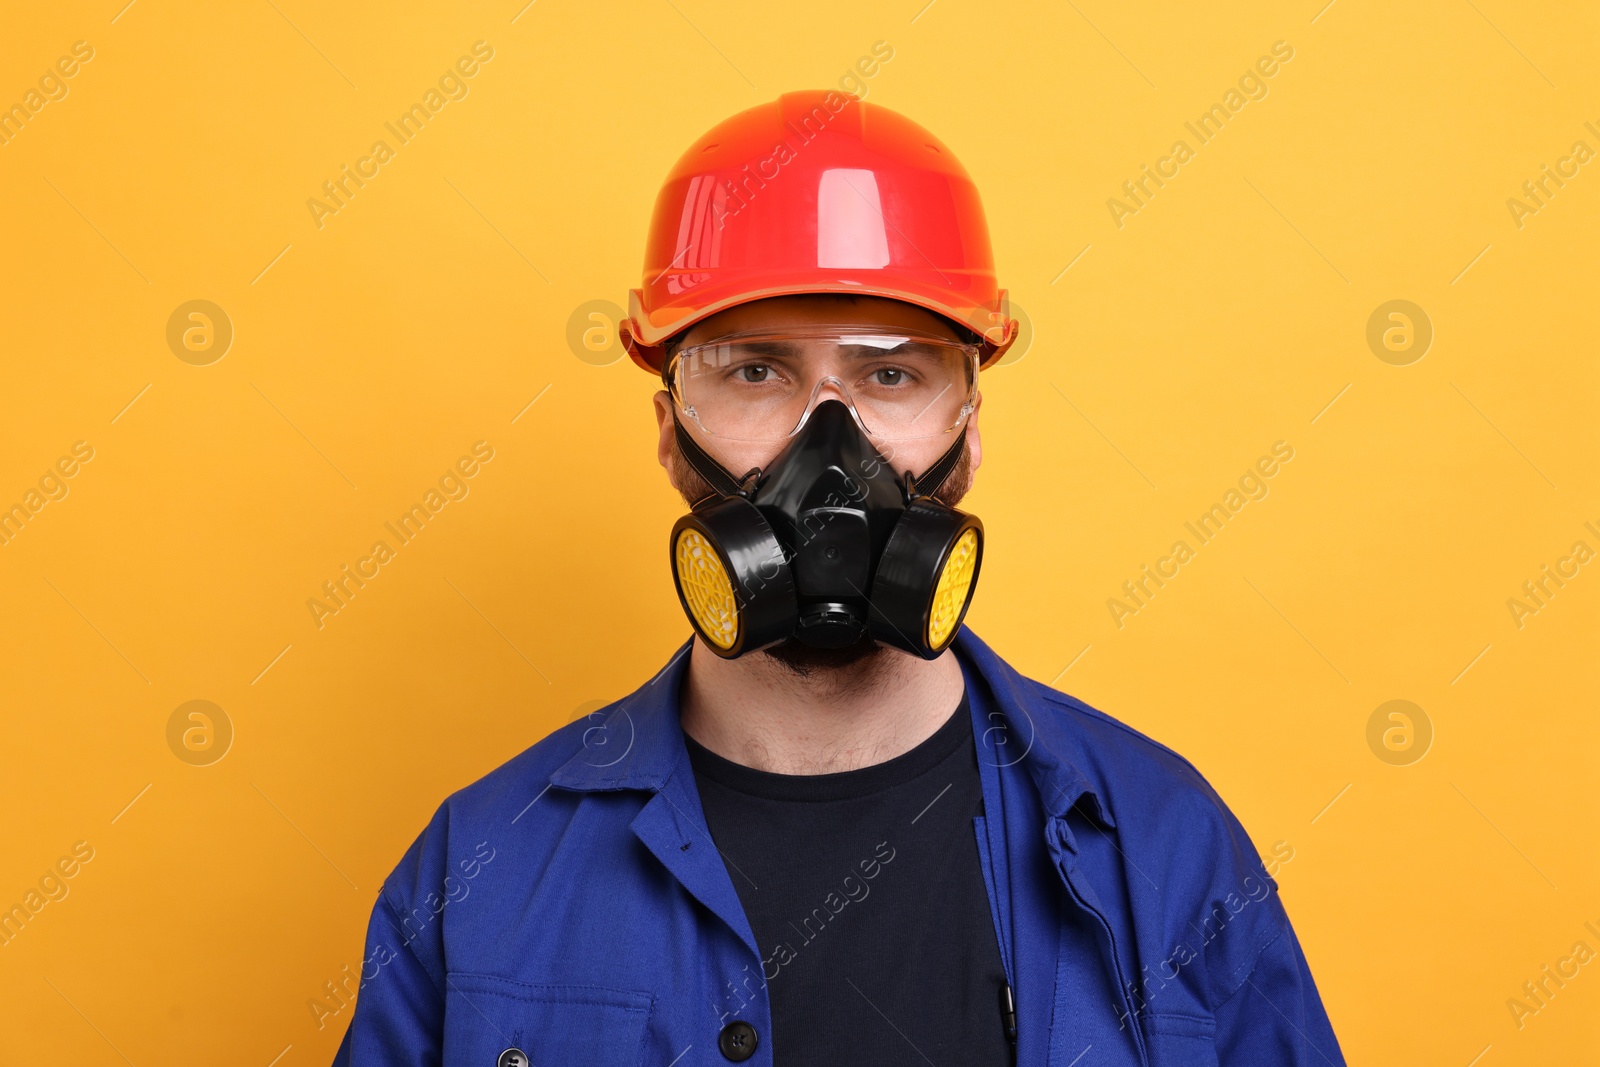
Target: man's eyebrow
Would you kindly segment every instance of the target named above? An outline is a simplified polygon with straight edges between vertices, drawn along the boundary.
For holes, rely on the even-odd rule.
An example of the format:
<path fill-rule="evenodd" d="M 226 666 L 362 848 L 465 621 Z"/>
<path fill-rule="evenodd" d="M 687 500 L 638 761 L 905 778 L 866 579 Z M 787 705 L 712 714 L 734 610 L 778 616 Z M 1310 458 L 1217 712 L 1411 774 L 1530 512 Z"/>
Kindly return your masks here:
<path fill-rule="evenodd" d="M 794 342 L 785 340 L 756 340 L 738 344 L 739 348 L 749 353 L 782 357 L 797 355 L 797 347 Z"/>
<path fill-rule="evenodd" d="M 894 343 L 885 345 L 883 337 L 874 339 L 842 337 L 836 346 L 836 350 L 847 358 L 856 359 L 870 358 L 875 355 L 890 353 L 901 355 L 921 354 L 930 347 L 911 338 L 894 336 L 890 338 Z M 778 338 L 726 342 L 727 349 L 736 350 L 742 355 L 756 355 L 777 358 L 798 358 L 802 353 L 801 345 L 796 341 Z M 723 343 L 711 341 L 710 346 L 715 349 L 723 349 Z"/>

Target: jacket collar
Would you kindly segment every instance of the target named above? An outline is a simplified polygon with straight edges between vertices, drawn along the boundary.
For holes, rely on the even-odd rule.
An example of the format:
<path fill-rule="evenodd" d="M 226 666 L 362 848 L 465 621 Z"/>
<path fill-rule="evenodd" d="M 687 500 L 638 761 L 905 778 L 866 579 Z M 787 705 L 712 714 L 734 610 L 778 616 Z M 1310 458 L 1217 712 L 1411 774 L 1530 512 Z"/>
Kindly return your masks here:
<path fill-rule="evenodd" d="M 978 738 L 979 745 L 988 749 L 992 765 L 1026 767 L 1048 816 L 1062 817 L 1081 801 L 1104 826 L 1115 826 L 1101 791 L 1071 756 L 1079 747 L 1065 716 L 1042 696 L 1042 686 L 1019 675 L 963 624 L 953 645 L 969 686 L 979 682 L 1000 722 L 987 724 Z M 581 750 L 550 776 L 553 786 L 580 792 L 635 789 L 657 791 L 688 758 L 679 721 L 679 693 L 688 667 L 692 638 L 684 643 L 656 676 L 624 699 L 589 716 L 592 724 L 583 733 Z"/>
<path fill-rule="evenodd" d="M 636 789 L 659 791 L 680 761 L 688 758 L 679 721 L 679 696 L 689 663 L 692 636 L 651 680 L 616 703 L 589 714 L 580 750 L 550 776 L 551 784 L 564 789 L 583 792 Z"/>
<path fill-rule="evenodd" d="M 986 749 L 992 763 L 1001 766 L 1019 763 L 1028 770 L 1047 816 L 1061 819 L 1076 806 L 1083 807 L 1105 827 L 1115 828 L 1104 790 L 1084 771 L 1074 756 L 1081 753 L 1081 740 L 1071 728 L 1071 719 L 1043 695 L 1047 688 L 1021 675 L 963 624 L 954 644 L 970 687 L 975 681 L 983 686 L 992 709 L 999 712 L 1002 722 L 988 727 L 979 737 L 979 747 Z"/>

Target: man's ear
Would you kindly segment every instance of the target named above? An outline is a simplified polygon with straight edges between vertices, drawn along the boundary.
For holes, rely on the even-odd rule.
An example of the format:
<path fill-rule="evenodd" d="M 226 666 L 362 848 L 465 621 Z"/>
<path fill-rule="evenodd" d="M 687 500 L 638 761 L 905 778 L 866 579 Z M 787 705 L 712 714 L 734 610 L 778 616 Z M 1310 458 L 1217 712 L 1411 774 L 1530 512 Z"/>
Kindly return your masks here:
<path fill-rule="evenodd" d="M 982 396 L 981 391 L 975 394 L 973 409 L 968 419 L 966 434 L 971 459 L 970 468 L 974 472 L 981 465 L 982 455 L 981 438 L 979 430 L 979 413 L 981 408 Z"/>
<path fill-rule="evenodd" d="M 658 426 L 658 461 L 662 467 L 668 471 L 670 477 L 671 467 L 669 461 L 673 451 L 674 441 L 674 422 L 672 414 L 672 401 L 670 395 L 664 390 L 655 393 L 652 399 Z"/>

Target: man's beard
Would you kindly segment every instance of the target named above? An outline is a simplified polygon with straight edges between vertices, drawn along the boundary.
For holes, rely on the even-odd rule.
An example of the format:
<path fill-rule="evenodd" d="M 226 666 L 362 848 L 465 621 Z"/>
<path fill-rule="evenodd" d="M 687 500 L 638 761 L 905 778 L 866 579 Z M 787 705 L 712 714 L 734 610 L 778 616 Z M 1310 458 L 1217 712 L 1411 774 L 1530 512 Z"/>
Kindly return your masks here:
<path fill-rule="evenodd" d="M 797 676 L 808 677 L 818 673 L 844 670 L 877 656 L 893 653 L 897 650 L 880 645 L 865 633 L 851 645 L 834 648 L 813 647 L 791 637 L 758 653 L 769 657 Z M 715 491 L 690 464 L 674 437 L 669 463 L 670 473 L 686 503 L 692 507 L 695 502 L 715 495 Z M 949 507 L 956 507 L 970 489 L 973 480 L 970 451 L 963 447 L 955 467 L 939 488 L 931 494 L 932 498 Z"/>
<path fill-rule="evenodd" d="M 796 676 L 809 677 L 817 674 L 841 671 L 878 656 L 897 651 L 878 644 L 864 632 L 853 644 L 837 648 L 821 648 L 811 646 L 791 637 L 756 654 L 770 657 Z"/>

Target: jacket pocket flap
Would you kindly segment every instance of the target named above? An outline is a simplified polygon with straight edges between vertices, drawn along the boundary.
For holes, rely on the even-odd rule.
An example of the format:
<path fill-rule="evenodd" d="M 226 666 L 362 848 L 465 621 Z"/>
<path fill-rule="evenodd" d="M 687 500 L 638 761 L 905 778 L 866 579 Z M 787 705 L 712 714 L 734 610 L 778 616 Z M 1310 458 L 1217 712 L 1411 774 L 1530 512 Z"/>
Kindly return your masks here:
<path fill-rule="evenodd" d="M 640 1061 L 646 1028 L 653 1010 L 654 997 L 646 992 L 582 985 L 539 985 L 470 972 L 448 974 L 443 1063 L 468 1067 L 490 1067 L 507 1049 L 520 1049 L 533 1064 L 578 1063 L 622 1067 L 633 1067 Z"/>

